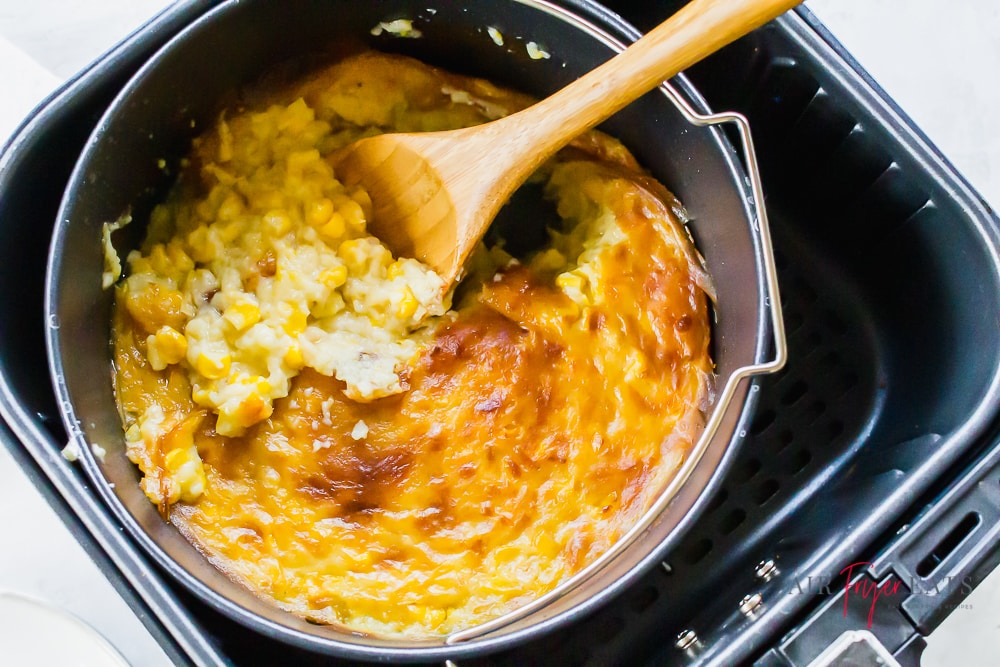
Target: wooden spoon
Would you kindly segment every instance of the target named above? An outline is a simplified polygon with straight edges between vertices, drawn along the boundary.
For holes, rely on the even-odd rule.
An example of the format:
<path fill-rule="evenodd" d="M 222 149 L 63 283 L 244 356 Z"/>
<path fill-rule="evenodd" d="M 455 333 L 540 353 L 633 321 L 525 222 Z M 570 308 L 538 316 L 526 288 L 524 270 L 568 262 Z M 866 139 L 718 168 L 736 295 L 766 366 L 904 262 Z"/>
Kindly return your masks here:
<path fill-rule="evenodd" d="M 621 53 L 549 97 L 524 110 L 493 122 L 458 130 L 428 133 L 387 134 L 359 140 L 337 156 L 336 174 L 347 186 L 363 186 L 373 201 L 373 214 L 367 227 L 398 256 L 415 257 L 433 267 L 450 286 L 460 273 L 464 262 L 508 197 L 545 161 L 582 132 L 589 129 L 682 70 L 798 4 L 802 0 L 695 0 Z"/>

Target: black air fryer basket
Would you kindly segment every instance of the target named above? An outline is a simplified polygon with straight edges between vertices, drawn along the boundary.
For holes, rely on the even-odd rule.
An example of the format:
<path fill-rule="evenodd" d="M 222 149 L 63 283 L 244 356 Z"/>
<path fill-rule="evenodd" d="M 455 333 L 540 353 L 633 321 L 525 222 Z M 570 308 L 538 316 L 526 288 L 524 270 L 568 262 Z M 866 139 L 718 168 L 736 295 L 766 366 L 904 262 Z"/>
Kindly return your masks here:
<path fill-rule="evenodd" d="M 742 437 L 737 458 L 710 507 L 664 563 L 603 608 L 569 628 L 474 664 L 591 664 L 808 665 L 841 653 L 858 664 L 917 663 L 926 637 L 1000 560 L 1000 219 L 806 9 L 800 8 L 744 38 L 687 72 L 713 109 L 745 113 L 753 130 L 777 257 L 790 354 L 785 371 L 755 382 L 756 417 Z M 171 583 L 122 532 L 79 471 L 59 456 L 64 439 L 46 372 L 41 299 L 46 255 L 56 209 L 80 148 L 109 101 L 144 60 L 178 30 L 215 4 L 210 0 L 187 0 L 174 5 L 90 67 L 34 112 L 0 157 L 0 369 L 0 438 L 177 664 L 339 664 L 251 632 L 214 612 Z M 605 4 L 641 29 L 649 29 L 684 3 L 670 0 L 607 0 Z M 631 39 L 636 33 L 584 0 L 562 1 Z"/>

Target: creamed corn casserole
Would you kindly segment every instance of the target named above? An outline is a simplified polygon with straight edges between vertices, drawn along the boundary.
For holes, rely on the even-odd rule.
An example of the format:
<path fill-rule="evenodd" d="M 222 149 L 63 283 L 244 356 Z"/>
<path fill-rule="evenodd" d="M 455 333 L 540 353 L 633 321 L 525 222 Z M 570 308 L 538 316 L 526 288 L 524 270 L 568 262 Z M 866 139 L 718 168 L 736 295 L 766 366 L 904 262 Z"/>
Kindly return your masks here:
<path fill-rule="evenodd" d="M 712 389 L 706 275 L 681 223 L 679 202 L 643 172 L 619 142 L 597 132 L 587 133 L 535 175 L 562 220 L 545 247 L 517 261 L 500 247 L 478 249 L 464 281 L 453 294 L 436 274 L 416 260 L 396 258 L 365 230 L 371 203 L 364 191 L 343 188 L 329 155 L 357 138 L 385 131 L 426 131 L 478 124 L 524 107 L 531 100 L 480 80 L 445 73 L 404 57 L 367 53 L 345 59 L 274 95 L 267 107 L 229 110 L 198 140 L 172 195 L 152 213 L 147 241 L 127 257 L 127 277 L 117 283 L 114 325 L 116 388 L 130 458 L 141 468 L 145 494 L 217 567 L 262 597 L 302 617 L 376 635 L 423 637 L 447 634 L 491 619 L 550 590 L 610 547 L 656 498 L 699 436 Z"/>

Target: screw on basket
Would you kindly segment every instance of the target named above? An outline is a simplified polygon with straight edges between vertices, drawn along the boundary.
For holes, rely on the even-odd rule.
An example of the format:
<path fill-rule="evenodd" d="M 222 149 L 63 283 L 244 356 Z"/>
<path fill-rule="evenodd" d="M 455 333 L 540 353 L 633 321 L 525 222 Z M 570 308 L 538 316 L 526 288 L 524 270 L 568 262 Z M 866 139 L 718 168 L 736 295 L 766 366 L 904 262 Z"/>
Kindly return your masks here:
<path fill-rule="evenodd" d="M 700 641 L 696 633 L 690 628 L 679 633 L 675 641 L 675 647 L 683 651 L 695 648 Z"/>
<path fill-rule="evenodd" d="M 741 601 L 739 607 L 740 612 L 744 614 L 748 619 L 755 620 L 757 613 L 762 605 L 763 601 L 762 597 L 760 593 L 754 593 L 745 596 Z"/>
<path fill-rule="evenodd" d="M 758 564 L 755 569 L 755 574 L 758 579 L 764 582 L 768 582 L 780 573 L 778 567 L 773 559 L 766 559 Z"/>

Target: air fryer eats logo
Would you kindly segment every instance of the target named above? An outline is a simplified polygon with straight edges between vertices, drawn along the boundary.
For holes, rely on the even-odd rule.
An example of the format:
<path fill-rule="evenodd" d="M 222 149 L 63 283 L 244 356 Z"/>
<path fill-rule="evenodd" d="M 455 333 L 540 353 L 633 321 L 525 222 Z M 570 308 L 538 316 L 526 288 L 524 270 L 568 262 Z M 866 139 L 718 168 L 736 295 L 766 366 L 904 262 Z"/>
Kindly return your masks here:
<path fill-rule="evenodd" d="M 867 613 L 867 627 L 871 629 L 877 604 L 899 604 L 909 595 L 924 595 L 933 597 L 957 592 L 964 597 L 971 593 L 975 585 L 971 576 L 966 576 L 959 580 L 952 577 L 945 577 L 932 586 L 916 577 L 911 577 L 909 581 L 905 581 L 891 573 L 879 583 L 866 576 L 858 577 L 873 563 L 866 561 L 851 563 L 841 570 L 837 576 L 825 575 L 816 576 L 812 575 L 798 579 L 789 593 L 794 594 L 833 595 L 838 590 L 834 583 L 844 577 L 842 614 L 845 618 L 850 615 L 850 611 L 860 604 Z M 972 609 L 970 604 L 956 604 L 951 609 Z"/>

